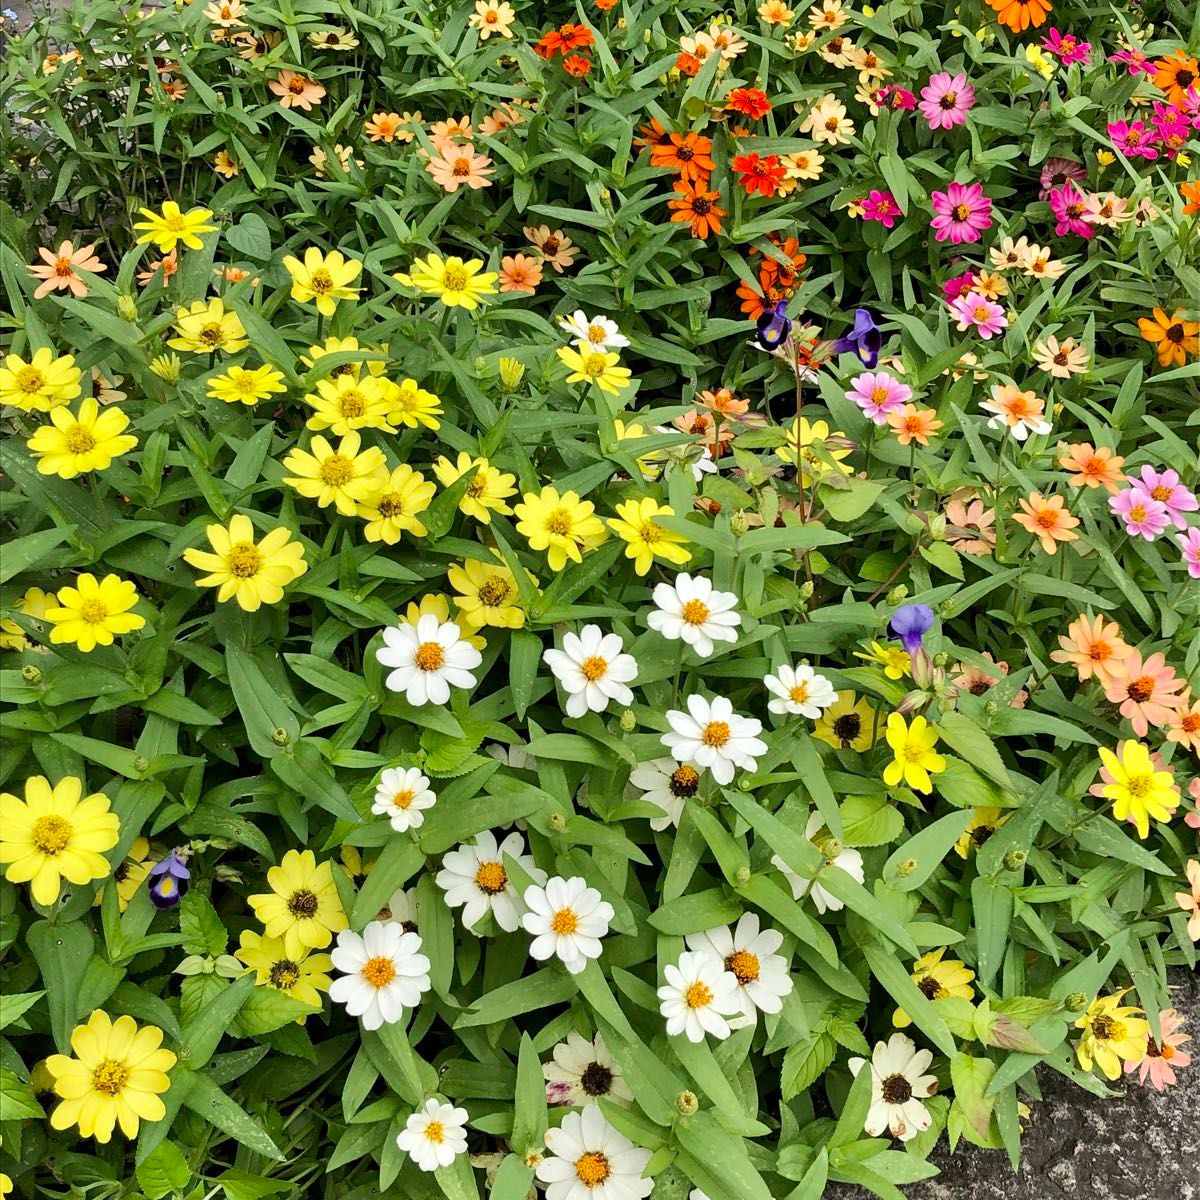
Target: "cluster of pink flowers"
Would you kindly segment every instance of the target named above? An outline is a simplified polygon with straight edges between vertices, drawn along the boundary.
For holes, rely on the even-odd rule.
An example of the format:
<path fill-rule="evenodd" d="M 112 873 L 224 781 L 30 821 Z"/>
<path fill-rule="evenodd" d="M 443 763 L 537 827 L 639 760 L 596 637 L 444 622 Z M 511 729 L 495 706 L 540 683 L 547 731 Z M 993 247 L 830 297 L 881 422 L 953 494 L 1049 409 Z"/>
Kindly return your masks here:
<path fill-rule="evenodd" d="M 1161 152 L 1172 160 L 1183 149 L 1196 130 L 1200 130 L 1200 94 L 1194 86 L 1188 93 L 1182 105 L 1154 102 L 1152 115 L 1148 122 L 1140 120 L 1109 122 L 1106 127 L 1107 133 L 1115 148 L 1128 158 L 1142 158 L 1148 161 L 1155 161 Z"/>
<path fill-rule="evenodd" d="M 1109 505 L 1112 512 L 1122 519 L 1127 533 L 1153 542 L 1171 526 L 1194 536 L 1190 539 L 1200 547 L 1200 530 L 1188 530 L 1186 513 L 1197 511 L 1200 506 L 1196 496 L 1181 483 L 1178 473 L 1172 469 L 1158 470 L 1146 464 L 1138 475 L 1125 477 L 1130 486 L 1109 499 Z M 1187 561 L 1188 541 L 1187 535 L 1179 538 Z M 1195 569 L 1189 568 L 1193 575 L 1200 573 L 1200 561 Z"/>

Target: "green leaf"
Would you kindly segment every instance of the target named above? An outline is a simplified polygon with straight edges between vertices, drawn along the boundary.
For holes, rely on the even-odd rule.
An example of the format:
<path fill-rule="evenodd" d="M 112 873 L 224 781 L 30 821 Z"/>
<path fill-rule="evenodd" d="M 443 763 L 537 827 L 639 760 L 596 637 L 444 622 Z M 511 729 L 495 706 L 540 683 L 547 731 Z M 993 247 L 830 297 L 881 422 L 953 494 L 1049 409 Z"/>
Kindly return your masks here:
<path fill-rule="evenodd" d="M 888 886 L 899 891 L 910 891 L 920 887 L 943 861 L 971 820 L 973 814 L 969 810 L 953 812 L 927 826 L 895 850 L 885 864 L 881 876 Z M 900 871 L 901 863 L 905 865 L 906 871 Z"/>
<path fill-rule="evenodd" d="M 949 1057 L 956 1053 L 955 1042 L 944 1021 L 931 1002 L 917 986 L 909 973 L 895 956 L 877 944 L 864 944 L 862 950 L 872 973 L 896 1002 L 942 1053 Z"/>
<path fill-rule="evenodd" d="M 138 1185 L 148 1200 L 160 1200 L 171 1193 L 184 1190 L 191 1177 L 191 1172 L 181 1151 L 172 1142 L 164 1141 L 135 1168 Z"/>
<path fill-rule="evenodd" d="M 261 668 L 251 655 L 232 648 L 226 651 L 225 662 L 230 686 L 242 717 L 251 746 L 261 756 L 269 759 L 281 753 L 284 745 L 296 742 L 301 734 L 299 724 L 293 713 L 279 697 L 277 689 L 269 683 Z M 275 740 L 277 731 L 281 741 Z"/>
<path fill-rule="evenodd" d="M 529 1151 L 541 1148 L 548 1123 L 546 1088 L 539 1057 L 528 1034 L 522 1034 L 518 1060 L 516 1089 L 514 1099 L 513 1133 L 509 1143 L 515 1152 L 523 1156 Z"/>
<path fill-rule="evenodd" d="M 228 937 L 224 924 L 208 899 L 203 893 L 194 890 L 185 895 L 179 906 L 180 930 L 184 937 L 183 948 L 188 954 L 206 955 L 215 957 L 225 953 Z"/>
<path fill-rule="evenodd" d="M 204 1120 L 256 1153 L 278 1161 L 283 1161 L 285 1157 L 263 1127 L 206 1075 L 197 1072 L 182 1102 Z"/>
<path fill-rule="evenodd" d="M 0 558 L 0 583 L 6 583 L 19 574 L 37 566 L 48 553 L 63 542 L 77 527 L 73 525 L 65 525 L 6 541 L 3 554 Z"/>
<path fill-rule="evenodd" d="M 781 1072 L 781 1088 L 784 1101 L 788 1101 L 808 1090 L 812 1085 L 827 1069 L 836 1055 L 837 1044 L 834 1038 L 823 1032 L 789 1045 L 784 1057 Z"/>
<path fill-rule="evenodd" d="M 183 1024 L 183 1045 L 187 1051 L 187 1063 L 195 1071 L 206 1064 L 255 985 L 253 975 L 244 975 L 208 1003 L 189 1021 Z"/>
<path fill-rule="evenodd" d="M 81 922 L 53 925 L 46 921 L 39 921 L 30 926 L 26 934 L 26 941 L 39 969 L 41 981 L 45 983 L 52 1033 L 58 1052 L 69 1055 L 71 1033 L 82 1013 L 79 1003 L 82 982 L 93 954 L 94 937 Z"/>

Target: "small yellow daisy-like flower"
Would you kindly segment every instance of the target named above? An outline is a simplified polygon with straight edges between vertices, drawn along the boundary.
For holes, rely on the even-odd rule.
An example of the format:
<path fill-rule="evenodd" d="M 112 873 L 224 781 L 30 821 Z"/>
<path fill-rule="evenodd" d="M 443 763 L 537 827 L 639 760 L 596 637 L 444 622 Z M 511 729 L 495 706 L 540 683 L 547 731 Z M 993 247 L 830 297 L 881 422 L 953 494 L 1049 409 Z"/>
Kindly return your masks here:
<path fill-rule="evenodd" d="M 23 411 L 49 411 L 70 401 L 81 395 L 81 370 L 74 365 L 76 359 L 71 355 L 57 357 L 51 349 L 44 347 L 35 351 L 28 363 L 17 354 L 8 354 L 0 371 L 0 402 L 11 405 Z"/>
<path fill-rule="evenodd" d="M 823 710 L 820 718 L 810 730 L 813 736 L 838 749 L 851 749 L 861 752 L 868 749 L 874 744 L 876 715 L 865 697 L 859 698 L 852 692 L 841 692 L 834 704 Z"/>
<path fill-rule="evenodd" d="M 134 841 L 127 852 L 123 861 L 114 868 L 111 877 L 116 889 L 118 908 L 121 913 L 125 911 L 154 864 L 150 857 L 150 842 L 144 837 L 138 836 Z M 93 902 L 97 906 L 102 903 L 105 889 L 101 888 Z"/>
<path fill-rule="evenodd" d="M 390 399 L 384 380 L 377 376 L 367 375 L 360 379 L 347 373 L 316 381 L 317 394 L 306 394 L 303 401 L 315 410 L 307 422 L 307 427 L 316 430 L 328 429 L 340 436 L 357 429 L 368 428 L 392 432 L 392 424 L 389 418 Z"/>
<path fill-rule="evenodd" d="M 361 435 L 354 430 L 343 436 L 336 450 L 327 439 L 319 435 L 313 437 L 309 450 L 293 449 L 285 457 L 283 465 L 292 474 L 284 480 L 303 496 L 317 500 L 318 506 L 323 508 L 333 503 L 341 515 L 355 516 L 360 505 L 366 503 L 382 490 L 388 478 L 385 456 L 377 447 L 361 448 Z"/>
<path fill-rule="evenodd" d="M 582 550 L 604 541 L 604 524 L 594 514 L 593 502 L 583 500 L 572 490 L 560 495 L 556 488 L 547 485 L 539 494 L 527 493 L 513 511 L 519 519 L 515 527 L 526 539 L 531 549 L 537 552 L 546 551 L 550 571 L 558 572 L 564 568 L 568 559 L 577 563 L 582 561 Z"/>
<path fill-rule="evenodd" d="M 225 373 L 212 376 L 207 381 L 208 396 L 229 403 L 240 403 L 251 406 L 275 394 L 287 393 L 283 374 L 267 364 L 253 369 L 233 365 Z"/>
<path fill-rule="evenodd" d="M 291 298 L 300 303 L 314 302 L 319 313 L 327 317 L 333 315 L 340 300 L 355 300 L 361 288 L 350 286 L 360 275 L 363 266 L 359 260 L 349 259 L 336 250 L 324 255 L 317 247 L 310 247 L 305 251 L 303 262 L 292 256 L 285 256 L 282 260 L 292 279 Z"/>
<path fill-rule="evenodd" d="M 441 427 L 437 417 L 443 414 L 440 399 L 434 394 L 420 387 L 413 378 L 405 378 L 399 385 L 389 381 L 384 381 L 390 408 L 388 420 L 394 425 L 416 428 L 420 425 L 435 431 Z"/>
<path fill-rule="evenodd" d="M 99 581 L 89 572 L 76 577 L 75 586 L 65 586 L 57 592 L 58 606 L 49 610 L 45 616 L 53 623 L 50 640 L 54 644 L 75 644 L 83 653 L 91 652 L 97 645 L 110 646 L 117 636 L 138 630 L 146 625 L 145 618 L 130 611 L 139 600 L 135 585 L 111 573 Z"/>
<path fill-rule="evenodd" d="M 369 348 L 361 345 L 356 337 L 350 336 L 345 338 L 327 337 L 321 345 L 313 345 L 308 348 L 308 356 L 301 356 L 301 362 L 310 369 L 319 359 L 328 354 L 358 352 L 373 353 Z M 347 373 L 357 378 L 361 371 L 362 364 L 358 362 L 344 362 L 332 368 L 329 374 L 330 378 Z M 386 369 L 386 363 L 382 361 L 372 361 L 367 364 L 369 373 L 373 375 L 382 375 Z M 386 345 L 381 349 L 386 352 Z"/>
<path fill-rule="evenodd" d="M 337 893 L 329 860 L 317 863 L 314 852 L 289 850 L 279 864 L 266 872 L 269 892 L 250 896 L 248 901 L 257 919 L 264 925 L 267 938 L 282 938 L 286 955 L 293 961 L 310 948 L 322 949 L 331 944 L 332 935 L 348 928 L 348 922 Z"/>
<path fill-rule="evenodd" d="M 526 616 L 514 576 L 509 568 L 501 562 L 484 562 L 468 558 L 462 564 L 449 567 L 448 579 L 455 593 L 454 600 L 459 610 L 459 616 L 470 632 L 488 626 L 512 629 L 520 628 L 524 625 Z"/>
<path fill-rule="evenodd" d="M 137 446 L 137 437 L 123 432 L 130 423 L 124 411 L 112 405 L 101 412 L 97 402 L 89 397 L 81 401 L 78 414 L 73 416 L 65 406 L 50 410 L 50 425 L 40 427 L 27 442 L 28 449 L 38 457 L 37 467 L 38 473 L 69 479 L 94 471 L 102 471 L 108 468 L 114 459 Z"/>
<path fill-rule="evenodd" d="M 501 472 L 490 465 L 487 459 L 460 451 L 454 464 L 446 456 L 440 456 L 431 467 L 441 485 L 447 489 L 466 473 L 475 471 L 474 478 L 459 502 L 459 511 L 485 524 L 490 524 L 491 511 L 509 515 L 513 510 L 504 500 L 516 493 L 515 475 Z"/>
<path fill-rule="evenodd" d="M 559 347 L 556 352 L 559 358 L 570 370 L 566 383 L 580 382 L 596 384 L 602 391 L 615 395 L 630 383 L 631 369 L 618 365 L 621 359 L 617 352 L 597 350 L 580 351 L 572 347 Z"/>
<path fill-rule="evenodd" d="M 829 438 L 843 439 L 844 434 L 831 432 L 829 425 L 823 419 L 812 423 L 802 416 L 798 422 L 794 419 L 788 429 L 786 443 L 775 451 L 776 455 L 785 462 L 795 466 L 797 459 L 797 450 L 802 464 L 801 469 L 802 481 L 806 487 L 834 473 L 835 469 L 843 475 L 851 475 L 854 469 L 842 461 L 850 455 L 851 448 L 826 444 Z M 819 445 L 821 453 L 816 452 Z"/>
<path fill-rule="evenodd" d="M 883 780 L 891 788 L 903 782 L 916 791 L 929 795 L 932 789 L 930 775 L 945 771 L 946 759 L 934 751 L 939 732 L 921 716 L 915 716 L 910 726 L 900 713 L 891 713 L 888 718 L 885 737 L 894 754 L 893 761 L 884 768 Z"/>
<path fill-rule="evenodd" d="M 926 953 L 914 962 L 911 973 L 912 980 L 927 999 L 935 1000 L 953 997 L 971 1000 L 975 994 L 970 984 L 976 975 L 961 960 L 944 958 L 947 948 L 943 947 Z M 893 1024 L 900 1029 L 912 1024 L 911 1018 L 903 1009 L 897 1009 L 893 1016 Z"/>
<path fill-rule="evenodd" d="M 693 555 L 684 547 L 688 540 L 685 535 L 665 529 L 655 518 L 675 516 L 673 508 L 660 504 L 652 498 L 645 497 L 639 500 L 628 500 L 616 506 L 616 517 L 608 519 L 609 528 L 627 543 L 625 556 L 633 560 L 636 574 L 641 577 L 648 573 L 655 559 L 678 565 L 688 562 Z"/>
<path fill-rule="evenodd" d="M 957 855 L 964 859 L 968 858 L 971 850 L 981 848 L 1001 826 L 1008 820 L 1010 815 L 1000 808 L 992 806 L 975 806 L 972 811 L 972 817 L 965 830 L 955 844 L 954 849 Z"/>
<path fill-rule="evenodd" d="M 330 972 L 333 966 L 331 957 L 327 954 L 304 951 L 293 958 L 287 954 L 283 940 L 246 930 L 239 935 L 239 946 L 233 955 L 248 968 L 246 972 L 255 974 L 256 985 L 274 988 L 319 1011 L 322 1003 L 321 993 L 328 992 L 332 982 Z M 302 1013 L 294 1023 L 303 1024 L 308 1016 Z"/>
<path fill-rule="evenodd" d="M 1148 838 L 1150 820 L 1169 822 L 1180 802 L 1181 796 L 1171 771 L 1161 769 L 1154 764 L 1148 746 L 1133 740 L 1120 742 L 1115 753 L 1104 747 L 1099 748 L 1100 758 L 1112 780 L 1101 786 L 1101 795 L 1113 801 L 1113 814 L 1116 819 L 1134 824 L 1140 839 Z"/>
<path fill-rule="evenodd" d="M 282 599 L 284 587 L 307 571 L 303 546 L 292 539 L 290 529 L 280 526 L 255 543 L 253 526 L 249 518 L 240 514 L 233 517 L 228 528 L 218 524 L 207 525 L 205 532 L 213 552 L 190 548 L 184 551 L 183 558 L 189 565 L 210 573 L 196 581 L 199 587 L 219 587 L 216 600 L 220 603 L 234 598 L 242 610 L 254 612 L 264 604 L 276 604 Z"/>
<path fill-rule="evenodd" d="M 168 341 L 170 348 L 195 353 L 209 353 L 221 350 L 231 354 L 243 349 L 249 344 L 242 322 L 236 313 L 226 310 L 221 298 L 213 298 L 208 301 L 195 301 L 187 308 L 178 309 L 175 326 L 176 336 Z"/>
<path fill-rule="evenodd" d="M 56 601 L 52 593 L 47 593 L 38 587 L 30 587 L 17 604 L 17 611 L 38 621 L 43 621 L 49 609 L 56 606 Z M 2 619 L 0 623 L 0 649 L 24 650 L 29 648 L 44 649 L 27 641 L 22 627 L 10 619 Z"/>
<path fill-rule="evenodd" d="M 854 656 L 868 662 L 876 663 L 883 667 L 885 676 L 890 679 L 899 680 L 911 673 L 911 658 L 907 650 L 896 646 L 885 646 L 876 641 L 871 641 L 868 652 L 855 652 Z"/>
<path fill-rule="evenodd" d="M 11 884 L 30 882 L 33 900 L 46 907 L 59 899 L 62 880 L 81 886 L 109 875 L 110 867 L 103 855 L 119 841 L 119 819 L 111 810 L 109 798 L 101 792 L 83 797 L 83 780 L 68 775 L 51 788 L 47 778 L 39 775 L 25 780 L 23 800 L 7 792 L 0 794 L 0 863 L 5 864 L 5 875 Z"/>
<path fill-rule="evenodd" d="M 1122 1075 L 1122 1062 L 1138 1062 L 1145 1056 L 1149 1033 L 1148 1023 L 1139 1015 L 1144 1010 L 1133 1006 L 1122 1006 L 1120 1002 L 1127 989 L 1105 997 L 1098 997 L 1075 1023 L 1075 1028 L 1085 1031 L 1076 1046 L 1076 1055 L 1083 1070 L 1090 1072 L 1095 1063 L 1109 1080 L 1116 1080 Z"/>
<path fill-rule="evenodd" d="M 464 260 L 456 255 L 443 259 L 439 254 L 431 253 L 424 259 L 416 258 L 409 273 L 397 273 L 394 278 L 403 285 L 413 287 L 424 293 L 434 295 L 447 307 L 461 306 L 471 311 L 479 306 L 485 297 L 495 293 L 498 273 L 482 271 L 484 264 L 482 259 Z"/>
<path fill-rule="evenodd" d="M 426 537 L 428 528 L 417 518 L 430 504 L 436 492 L 436 485 L 404 463 L 394 469 L 380 492 L 358 506 L 357 515 L 368 522 L 364 531 L 367 542 L 383 542 L 392 546 L 399 541 L 401 532 L 408 532 L 417 537 Z"/>
<path fill-rule="evenodd" d="M 635 460 L 643 478 L 647 480 L 657 479 L 662 473 L 666 455 L 660 451 L 653 451 L 639 457 Z M 614 422 L 614 434 L 618 443 L 629 440 L 638 440 L 650 435 L 643 424 L 636 422 L 627 425 L 619 417 Z"/>
<path fill-rule="evenodd" d="M 167 1114 L 161 1095 L 170 1089 L 169 1073 L 178 1061 L 174 1053 L 161 1047 L 163 1031 L 155 1026 L 138 1027 L 132 1017 L 123 1014 L 114 1021 L 100 1009 L 94 1010 L 85 1024 L 76 1027 L 70 1039 L 74 1057 L 58 1054 L 48 1057 L 46 1065 L 54 1080 L 55 1091 L 62 1099 L 51 1114 L 51 1127 L 61 1131 L 77 1124 L 81 1135 L 106 1144 L 117 1125 L 126 1139 L 136 1138 L 141 1121 L 156 1122 Z"/>
<path fill-rule="evenodd" d="M 145 231 L 137 238 L 137 244 L 153 243 L 164 254 L 172 252 L 180 243 L 188 249 L 198 250 L 203 248 L 203 242 L 199 235 L 214 232 L 217 227 L 207 223 L 213 214 L 211 209 L 194 208 L 184 213 L 176 202 L 168 200 L 164 202 L 159 213 L 145 208 L 139 210 L 146 220 L 134 224 L 133 229 Z"/>

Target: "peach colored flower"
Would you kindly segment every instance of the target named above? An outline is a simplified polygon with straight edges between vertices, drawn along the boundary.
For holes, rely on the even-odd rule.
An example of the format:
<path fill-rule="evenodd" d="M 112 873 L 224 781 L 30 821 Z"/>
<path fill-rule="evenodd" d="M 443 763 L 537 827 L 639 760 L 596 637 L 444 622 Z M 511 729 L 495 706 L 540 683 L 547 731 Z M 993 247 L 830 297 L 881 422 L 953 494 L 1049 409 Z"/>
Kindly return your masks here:
<path fill-rule="evenodd" d="M 147 269 L 138 273 L 137 278 L 138 282 L 144 286 L 152 282 L 160 267 L 162 274 L 162 285 L 165 286 L 178 268 L 177 251 L 172 250 L 160 260 L 149 265 Z"/>
<path fill-rule="evenodd" d="M 1119 713 L 1130 720 L 1133 729 L 1138 737 L 1145 737 L 1150 726 L 1162 727 L 1170 720 L 1180 703 L 1180 693 L 1186 686 L 1186 681 L 1175 674 L 1162 653 L 1156 653 L 1144 660 L 1137 648 L 1132 648 L 1125 664 L 1126 677 L 1110 680 L 1105 685 L 1106 698 L 1112 703 L 1119 704 Z"/>
<path fill-rule="evenodd" d="M 1183 911 L 1191 913 L 1187 926 L 1187 934 L 1193 942 L 1200 941 L 1200 861 L 1190 859 L 1186 866 L 1186 873 L 1192 892 L 1176 892 L 1175 897 L 1176 902 Z"/>
<path fill-rule="evenodd" d="M 1089 442 L 1064 445 L 1057 462 L 1065 471 L 1072 472 L 1067 481 L 1070 486 L 1092 488 L 1103 487 L 1112 495 L 1119 491 L 1123 481 L 1122 468 L 1125 460 L 1123 456 L 1114 454 L 1112 449 L 1105 447 L 1094 448 Z"/>
<path fill-rule="evenodd" d="M 1081 614 L 1068 627 L 1066 635 L 1058 638 L 1061 649 L 1050 652 L 1050 659 L 1055 662 L 1075 665 L 1081 684 L 1095 676 L 1105 688 L 1127 678 L 1129 661 L 1134 652 L 1124 639 L 1119 626 L 1114 622 L 1106 622 L 1102 616 L 1090 617 Z"/>
<path fill-rule="evenodd" d="M 551 231 L 547 225 L 524 227 L 523 233 L 545 262 L 549 263 L 560 274 L 574 263 L 578 249 L 561 229 Z"/>
<path fill-rule="evenodd" d="M 499 291 L 503 293 L 521 293 L 533 295 L 543 278 L 542 266 L 540 261 L 524 254 L 505 256 L 501 261 Z"/>
<path fill-rule="evenodd" d="M 944 510 L 949 525 L 947 532 L 950 544 L 956 551 L 978 556 L 991 555 L 994 549 L 996 540 L 994 527 L 995 519 L 995 510 L 986 507 L 983 501 L 969 489 L 962 489 L 952 495 Z"/>
<path fill-rule="evenodd" d="M 1176 1010 L 1172 1008 L 1161 1011 L 1159 1020 L 1161 1036 L 1161 1043 L 1148 1038 L 1146 1054 L 1140 1061 L 1125 1061 L 1124 1066 L 1125 1075 L 1138 1074 L 1140 1083 L 1161 1092 L 1178 1081 L 1174 1070 L 1185 1068 L 1191 1064 L 1190 1054 L 1180 1048 L 1191 1040 L 1190 1036 L 1179 1031 L 1184 1024 Z"/>
<path fill-rule="evenodd" d="M 1009 674 L 1009 665 L 1002 661 L 996 662 L 990 653 L 985 651 L 981 656 L 994 665 L 1001 674 L 995 677 L 978 667 L 963 663 L 958 664 L 956 673 L 951 680 L 959 689 L 976 696 L 983 695 L 1000 682 L 1000 678 Z M 1011 706 L 1015 708 L 1024 708 L 1029 695 L 1023 688 L 1013 698 Z"/>
<path fill-rule="evenodd" d="M 1200 698 L 1192 700 L 1189 689 L 1179 697 L 1178 705 L 1169 718 L 1166 736 L 1168 741 L 1177 743 L 1196 754 L 1200 755 Z"/>
<path fill-rule="evenodd" d="M 96 273 L 106 272 L 107 267 L 94 253 L 94 244 L 85 245 L 76 250 L 71 241 L 63 241 L 55 252 L 42 246 L 37 252 L 45 263 L 29 265 L 28 270 L 32 276 L 43 281 L 34 292 L 34 299 L 40 299 L 53 290 L 68 290 L 77 298 L 87 297 L 89 289 L 85 281 L 76 273 L 81 270 Z"/>
<path fill-rule="evenodd" d="M 380 111 L 373 114 L 371 118 L 364 124 L 364 131 L 371 141 L 390 143 L 399 136 L 403 125 L 402 117 L 394 112 L 384 112 Z"/>
<path fill-rule="evenodd" d="M 927 446 L 930 440 L 943 425 L 933 409 L 921 409 L 911 403 L 907 403 L 900 409 L 886 413 L 887 424 L 895 435 L 899 446 L 907 446 L 914 441 L 923 446 Z"/>
<path fill-rule="evenodd" d="M 1053 555 L 1057 552 L 1059 542 L 1066 542 L 1077 540 L 1079 536 L 1074 530 L 1081 522 L 1065 508 L 1063 498 L 1059 496 L 1045 497 L 1035 490 L 1029 497 L 1023 497 L 1018 501 L 1023 512 L 1014 514 L 1013 520 L 1039 539 L 1042 549 L 1046 554 Z"/>
<path fill-rule="evenodd" d="M 473 145 L 469 142 L 462 146 L 444 144 L 440 149 L 440 156 L 429 160 L 425 168 L 434 181 L 450 193 L 456 192 L 462 185 L 475 191 L 491 185 L 490 177 L 492 160 L 488 156 L 475 154 Z"/>
<path fill-rule="evenodd" d="M 430 134 L 432 139 L 450 139 L 461 138 L 469 140 L 473 137 L 472 124 L 468 114 L 457 118 L 452 117 L 441 121 L 433 122 L 430 128 Z"/>
<path fill-rule="evenodd" d="M 285 68 L 269 85 L 270 91 L 278 96 L 281 107 L 288 108 L 299 108 L 309 112 L 326 94 L 326 90 L 319 82 Z"/>
<path fill-rule="evenodd" d="M 493 136 L 507 128 L 524 123 L 524 117 L 517 108 L 511 105 L 502 105 L 495 109 L 480 122 L 480 131 L 483 136 Z"/>

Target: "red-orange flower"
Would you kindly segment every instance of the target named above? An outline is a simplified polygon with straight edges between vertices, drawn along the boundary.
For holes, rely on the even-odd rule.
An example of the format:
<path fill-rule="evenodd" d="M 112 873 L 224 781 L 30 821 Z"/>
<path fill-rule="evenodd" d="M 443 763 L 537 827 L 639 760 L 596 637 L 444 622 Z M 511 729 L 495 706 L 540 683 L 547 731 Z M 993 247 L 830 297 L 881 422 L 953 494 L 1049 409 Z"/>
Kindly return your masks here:
<path fill-rule="evenodd" d="M 1182 106 L 1186 100 L 1189 89 L 1200 80 L 1200 62 L 1181 47 L 1168 56 L 1154 61 L 1155 74 L 1153 83 L 1166 94 L 1168 101 L 1173 105 Z"/>
<path fill-rule="evenodd" d="M 774 196 L 787 173 L 777 155 L 769 155 L 764 158 L 756 153 L 735 156 L 731 163 L 733 170 L 739 175 L 739 182 L 750 196 L 757 193 L 767 197 Z"/>
<path fill-rule="evenodd" d="M 639 136 L 633 140 L 633 144 L 640 149 L 651 148 L 670 144 L 672 134 L 655 118 L 651 118 L 649 122 L 638 127 Z"/>
<path fill-rule="evenodd" d="M 699 72 L 702 66 L 701 60 L 694 55 L 686 52 L 682 52 L 677 56 L 675 67 L 680 73 L 694 78 Z"/>
<path fill-rule="evenodd" d="M 1031 26 L 1035 28 L 1043 24 L 1052 7 L 1048 0 L 987 0 L 988 5 L 996 12 L 998 21 L 1015 33 L 1022 32 Z"/>
<path fill-rule="evenodd" d="M 1179 184 L 1180 193 L 1185 202 L 1183 209 L 1183 215 L 1191 215 L 1200 212 L 1200 182 L 1186 181 Z"/>
<path fill-rule="evenodd" d="M 693 185 L 681 178 L 674 186 L 674 191 L 679 194 L 668 201 L 668 208 L 672 210 L 671 223 L 689 223 L 693 237 L 703 239 L 721 232 L 721 218 L 728 214 L 719 206 L 720 192 L 707 190 L 706 182 Z"/>
<path fill-rule="evenodd" d="M 562 65 L 566 73 L 576 78 L 585 78 L 591 70 L 591 62 L 587 57 L 579 54 L 570 54 L 564 58 Z"/>
<path fill-rule="evenodd" d="M 694 132 L 685 134 L 670 133 L 666 142 L 651 146 L 651 166 L 678 171 L 682 181 L 706 184 L 716 165 L 711 156 L 712 143 L 710 139 Z"/>
<path fill-rule="evenodd" d="M 751 119 L 757 120 L 770 112 L 772 106 L 765 92 L 754 88 L 737 88 L 732 90 L 726 98 L 725 106 L 726 110 L 739 113 Z"/>
<path fill-rule="evenodd" d="M 541 58 L 550 59 L 560 53 L 565 56 L 575 50 L 592 46 L 595 40 L 592 31 L 586 26 L 580 24 L 566 23 L 547 33 L 535 44 L 534 50 Z"/>

